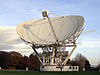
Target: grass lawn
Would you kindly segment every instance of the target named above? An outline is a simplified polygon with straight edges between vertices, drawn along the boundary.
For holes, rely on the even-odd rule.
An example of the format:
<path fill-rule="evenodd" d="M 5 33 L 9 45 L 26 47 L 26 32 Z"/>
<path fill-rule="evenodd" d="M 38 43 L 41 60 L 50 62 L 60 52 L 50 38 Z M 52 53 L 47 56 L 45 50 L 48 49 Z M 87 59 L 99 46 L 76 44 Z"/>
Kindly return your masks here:
<path fill-rule="evenodd" d="M 47 72 L 33 71 L 27 71 L 29 72 L 23 71 L 15 71 L 17 70 L 13 71 L 8 70 L 10 71 L 5 70 L 7 71 L 0 71 L 0 75 L 100 75 L 100 72 Z"/>

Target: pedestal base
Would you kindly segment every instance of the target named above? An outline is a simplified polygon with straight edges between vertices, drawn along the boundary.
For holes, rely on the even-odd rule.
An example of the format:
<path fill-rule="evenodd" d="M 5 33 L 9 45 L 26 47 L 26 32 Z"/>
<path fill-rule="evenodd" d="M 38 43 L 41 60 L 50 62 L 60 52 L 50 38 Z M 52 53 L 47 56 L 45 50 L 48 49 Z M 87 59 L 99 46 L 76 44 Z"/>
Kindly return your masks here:
<path fill-rule="evenodd" d="M 40 71 L 79 71 L 79 67 L 77 66 L 63 66 L 63 68 L 62 68 L 58 66 L 53 66 L 49 65 L 51 66 L 40 66 Z"/>

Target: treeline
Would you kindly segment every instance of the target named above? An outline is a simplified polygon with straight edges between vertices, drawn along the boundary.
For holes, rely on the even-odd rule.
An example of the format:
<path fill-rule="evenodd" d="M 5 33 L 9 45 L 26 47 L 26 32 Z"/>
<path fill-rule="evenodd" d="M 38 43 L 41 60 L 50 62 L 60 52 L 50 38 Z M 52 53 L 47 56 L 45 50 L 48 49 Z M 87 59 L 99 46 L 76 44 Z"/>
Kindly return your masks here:
<path fill-rule="evenodd" d="M 2 69 L 26 69 L 27 66 L 30 70 L 39 70 L 40 69 L 40 65 L 41 65 L 36 55 L 34 54 L 35 55 L 31 54 L 28 56 L 30 57 L 26 56 L 22 56 L 20 53 L 16 52 L 8 52 L 0 51 L 0 67 L 2 67 Z M 98 67 L 91 67 L 91 65 L 89 61 L 86 57 L 81 54 L 77 54 L 71 61 L 69 58 L 69 62 L 68 60 L 67 65 L 78 66 L 79 66 L 79 70 L 82 71 L 83 69 L 84 67 L 86 71 L 96 71 L 100 70 L 100 64 L 98 65 L 96 66 Z"/>
<path fill-rule="evenodd" d="M 40 63 L 37 58 L 36 55 L 30 54 L 29 57 L 25 56 L 22 56 L 20 53 L 16 52 L 8 52 L 0 51 L 0 67 L 2 67 L 2 69 L 11 69 L 9 68 L 14 69 L 26 69 L 27 66 L 30 70 L 39 70 L 40 66 Z"/>
<path fill-rule="evenodd" d="M 86 57 L 81 54 L 78 54 L 71 60 L 70 64 L 73 66 L 79 66 L 79 70 L 81 71 L 85 71 L 83 70 L 88 71 L 99 71 L 100 69 L 100 65 L 99 63 L 96 67 L 92 67 L 89 61 Z"/>

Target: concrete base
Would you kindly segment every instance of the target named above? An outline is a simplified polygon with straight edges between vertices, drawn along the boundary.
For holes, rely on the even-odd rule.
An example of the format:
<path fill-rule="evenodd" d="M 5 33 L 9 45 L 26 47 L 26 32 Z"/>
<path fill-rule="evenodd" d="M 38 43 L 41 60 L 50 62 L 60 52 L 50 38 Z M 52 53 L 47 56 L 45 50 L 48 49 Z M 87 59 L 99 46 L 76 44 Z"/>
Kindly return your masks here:
<path fill-rule="evenodd" d="M 77 66 L 64 66 L 62 69 L 58 66 L 40 66 L 40 71 L 79 71 L 79 67 Z"/>

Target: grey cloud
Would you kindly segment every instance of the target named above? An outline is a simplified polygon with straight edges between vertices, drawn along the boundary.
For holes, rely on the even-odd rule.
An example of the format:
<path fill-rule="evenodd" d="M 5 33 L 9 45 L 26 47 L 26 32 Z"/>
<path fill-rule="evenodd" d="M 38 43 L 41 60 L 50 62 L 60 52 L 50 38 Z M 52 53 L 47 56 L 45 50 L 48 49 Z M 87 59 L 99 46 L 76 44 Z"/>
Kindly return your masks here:
<path fill-rule="evenodd" d="M 14 27 L 2 27 L 4 26 L 0 27 L 0 50 L 10 50 L 15 49 L 13 50 L 24 49 L 32 49 L 24 43 L 19 37 L 16 32 L 16 28 Z"/>

